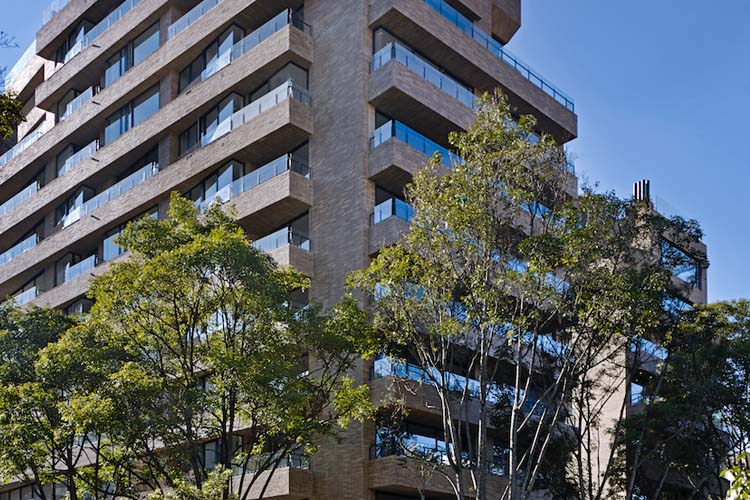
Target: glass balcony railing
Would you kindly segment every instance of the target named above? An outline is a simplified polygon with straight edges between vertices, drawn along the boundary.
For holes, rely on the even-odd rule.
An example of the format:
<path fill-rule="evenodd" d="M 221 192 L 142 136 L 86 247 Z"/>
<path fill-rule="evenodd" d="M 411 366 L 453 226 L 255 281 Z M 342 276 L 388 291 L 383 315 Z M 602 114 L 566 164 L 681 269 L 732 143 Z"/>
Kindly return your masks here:
<path fill-rule="evenodd" d="M 299 451 L 295 451 L 290 454 L 283 456 L 279 459 L 279 454 L 272 455 L 267 453 L 253 456 L 250 459 L 247 468 L 247 472 L 256 472 L 269 464 L 273 464 L 278 461 L 278 468 L 287 468 L 302 469 L 306 470 L 310 468 L 310 456 L 303 452 Z"/>
<path fill-rule="evenodd" d="M 92 255 L 66 268 L 64 272 L 64 281 L 68 282 L 81 275 L 92 270 L 101 263 L 99 257 L 95 255 Z"/>
<path fill-rule="evenodd" d="M 27 304 L 34 300 L 38 295 L 39 295 L 40 291 L 36 286 L 18 294 L 12 298 L 13 302 L 18 306 L 22 306 Z"/>
<path fill-rule="evenodd" d="M 435 380 L 440 380 L 448 390 L 462 393 L 465 389 L 471 398 L 479 398 L 481 390 L 479 381 L 460 375 L 452 373 L 441 374 L 438 370 L 428 370 L 411 363 L 405 363 L 392 357 L 382 356 L 375 361 L 371 376 L 372 380 L 392 376 L 427 384 L 433 384 Z M 497 404 L 501 402 L 513 402 L 514 388 L 508 385 L 492 384 L 488 387 L 487 398 L 488 404 Z M 533 393 L 529 393 L 524 406 L 524 411 L 540 414 L 544 409 L 544 405 L 537 400 Z M 519 389 L 519 400 L 523 399 L 525 395 L 524 389 Z"/>
<path fill-rule="evenodd" d="M 204 147 L 209 144 L 259 115 L 263 112 L 289 99 L 294 99 L 302 103 L 307 106 L 311 106 L 311 99 L 310 95 L 307 91 L 296 86 L 289 80 L 273 90 L 233 114 L 220 123 L 214 125 L 205 132 L 201 138 L 201 146 Z"/>
<path fill-rule="evenodd" d="M 126 14 L 134 8 L 141 0 L 126 0 L 100 22 L 83 35 L 83 37 L 70 48 L 64 57 L 64 63 L 68 62 L 85 48 L 93 42 Z"/>
<path fill-rule="evenodd" d="M 172 38 L 185 29 L 206 13 L 208 11 L 223 0 L 204 0 L 168 27 L 168 39 Z"/>
<path fill-rule="evenodd" d="M 4 166 L 4 165 L 27 149 L 44 135 L 48 131 L 49 127 L 45 121 L 37 129 L 30 133 L 9 150 L 0 157 L 0 167 Z"/>
<path fill-rule="evenodd" d="M 441 146 L 400 122 L 392 120 L 377 129 L 373 137 L 370 142 L 371 149 L 375 149 L 384 143 L 393 138 L 397 139 L 429 157 L 430 157 L 436 152 L 440 153 L 442 164 L 450 169 L 454 163 L 459 163 L 460 159 L 446 148 Z"/>
<path fill-rule="evenodd" d="M 310 170 L 308 165 L 293 159 L 291 154 L 286 154 L 266 164 L 220 189 L 212 196 L 205 200 L 199 201 L 196 205 L 202 213 L 214 202 L 220 200 L 222 203 L 228 201 L 253 188 L 263 183 L 288 171 L 295 172 L 309 179 L 310 177 Z"/>
<path fill-rule="evenodd" d="M 538 87 L 572 112 L 576 112 L 573 100 L 550 83 L 538 73 L 504 48 L 502 44 L 476 27 L 472 22 L 443 0 L 422 0 L 446 19 L 498 58 L 517 71 L 528 80 Z"/>
<path fill-rule="evenodd" d="M 434 85 L 466 106 L 473 109 L 474 107 L 475 96 L 472 91 L 457 82 L 409 50 L 397 43 L 391 42 L 374 54 L 371 66 L 371 72 L 375 72 L 389 62 L 395 60 Z"/>
<path fill-rule="evenodd" d="M 15 208 L 38 191 L 39 187 L 38 182 L 34 182 L 8 200 L 0 206 L 0 217 L 6 214 Z"/>
<path fill-rule="evenodd" d="M 659 360 L 665 360 L 668 355 L 667 349 L 647 339 L 640 338 L 634 341 L 631 345 L 631 351 L 640 353 L 657 358 Z"/>
<path fill-rule="evenodd" d="M 200 77 L 193 81 L 187 88 L 193 85 L 199 81 L 204 81 L 229 64 L 258 45 L 265 40 L 288 25 L 291 25 L 305 32 L 310 32 L 310 26 L 304 23 L 303 19 L 301 14 L 294 13 L 290 8 L 280 13 L 275 17 L 217 56 L 207 64 L 206 68 L 201 73 Z"/>
<path fill-rule="evenodd" d="M 404 201 L 397 198 L 392 198 L 375 206 L 374 212 L 371 216 L 371 224 L 377 224 L 384 221 L 389 218 L 394 216 L 410 223 L 413 218 L 415 213 L 413 207 Z"/>
<path fill-rule="evenodd" d="M 98 139 L 93 141 L 65 160 L 61 167 L 58 170 L 58 177 L 64 175 L 86 159 L 92 156 L 99 148 L 99 142 Z"/>
<path fill-rule="evenodd" d="M 437 464 L 450 465 L 448 451 L 453 448 L 444 441 L 436 438 L 417 434 L 381 429 L 378 433 L 377 439 L 370 449 L 370 459 L 381 458 L 391 456 L 400 456 L 410 458 L 416 458 Z M 507 454 L 491 457 L 489 468 L 491 474 L 501 476 L 507 475 Z M 461 459 L 465 467 L 469 467 L 471 463 L 469 453 L 464 453 Z"/>
<path fill-rule="evenodd" d="M 27 66 L 29 62 L 36 53 L 36 40 L 35 38 L 29 46 L 11 69 L 0 82 L 0 91 L 7 89 L 11 89 L 15 80 Z"/>
<path fill-rule="evenodd" d="M 105 205 L 125 193 L 144 182 L 159 172 L 159 165 L 155 162 L 151 162 L 145 166 L 103 191 L 81 205 L 79 213 L 79 218 L 84 216 Z"/>
<path fill-rule="evenodd" d="M 68 4 L 70 0 L 53 0 L 48 7 L 44 9 L 42 16 L 43 25 L 46 24 L 59 12 Z"/>
<path fill-rule="evenodd" d="M 89 87 L 81 93 L 69 103 L 67 104 L 64 112 L 60 118 L 60 121 L 63 121 L 87 102 L 91 100 L 94 94 L 94 90 L 93 87 Z"/>
<path fill-rule="evenodd" d="M 310 250 L 310 241 L 309 237 L 301 232 L 294 229 L 289 225 L 253 242 L 253 245 L 258 249 L 264 252 L 270 252 L 288 244 L 298 247 L 305 250 Z"/>
<path fill-rule="evenodd" d="M 37 245 L 39 239 L 37 234 L 33 234 L 27 238 L 4 252 L 0 256 L 0 265 L 4 265 Z"/>

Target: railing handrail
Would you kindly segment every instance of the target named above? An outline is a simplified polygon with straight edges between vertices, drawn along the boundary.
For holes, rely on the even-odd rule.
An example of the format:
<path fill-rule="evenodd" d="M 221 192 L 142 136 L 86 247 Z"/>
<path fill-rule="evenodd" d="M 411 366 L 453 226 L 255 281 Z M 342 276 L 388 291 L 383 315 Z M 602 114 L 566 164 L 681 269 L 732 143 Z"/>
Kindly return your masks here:
<path fill-rule="evenodd" d="M 36 53 L 36 38 L 35 38 L 10 70 L 3 79 L 0 86 L 0 91 L 6 90 L 11 88 L 16 78 Z"/>
<path fill-rule="evenodd" d="M 82 106 L 87 102 L 93 98 L 94 94 L 94 86 L 90 86 L 85 90 L 83 91 L 66 105 L 66 108 L 63 114 L 60 118 L 60 121 L 64 121 L 66 119 L 70 117 L 70 115 Z"/>
<path fill-rule="evenodd" d="M 461 159 L 446 148 L 429 139 L 425 136 L 402 123 L 396 120 L 391 120 L 380 127 L 376 129 L 374 134 L 370 141 L 370 148 L 374 149 L 392 138 L 398 139 L 418 151 L 430 157 L 436 152 L 440 152 L 443 165 L 451 169 L 453 164 L 461 161 Z M 409 138 L 412 137 L 421 142 L 423 146 L 419 147 Z"/>
<path fill-rule="evenodd" d="M 63 163 L 64 168 L 62 170 L 58 175 L 61 176 L 67 173 L 83 161 L 91 156 L 99 150 L 99 140 L 96 139 L 83 147 L 66 159 Z"/>
<path fill-rule="evenodd" d="M 204 147 L 269 109 L 289 99 L 295 99 L 307 106 L 311 105 L 312 99 L 308 91 L 297 86 L 291 80 L 287 80 L 276 88 L 271 90 L 259 98 L 240 109 L 222 121 L 214 125 L 201 136 L 200 141 L 201 147 Z"/>
<path fill-rule="evenodd" d="M 29 303 L 37 297 L 40 291 L 38 287 L 34 286 L 25 291 L 18 294 L 12 297 L 11 299 L 18 306 L 22 306 Z"/>
<path fill-rule="evenodd" d="M 92 254 L 76 263 L 67 267 L 64 272 L 64 282 L 67 282 L 92 269 L 101 264 L 101 260 L 96 254 Z"/>
<path fill-rule="evenodd" d="M 509 51 L 499 42 L 475 26 L 473 22 L 443 0 L 422 0 L 479 44 L 492 53 L 546 93 L 572 112 L 575 112 L 574 101 L 566 94 L 553 85 L 545 78 Z"/>
<path fill-rule="evenodd" d="M 389 62 L 394 60 L 400 63 L 408 69 L 434 85 L 469 108 L 474 109 L 476 96 L 471 90 L 446 74 L 438 68 L 399 43 L 394 41 L 387 44 L 374 54 L 370 67 L 372 74 Z"/>
<path fill-rule="evenodd" d="M 27 149 L 38 140 L 50 129 L 45 120 L 38 128 L 29 134 L 1 156 L 0 157 L 0 167 L 4 166 L 4 165 Z"/>
<path fill-rule="evenodd" d="M 9 199 L 0 206 L 0 217 L 6 214 L 15 208 L 21 203 L 27 199 L 32 195 L 38 191 L 40 182 L 36 181 L 31 184 Z"/>
<path fill-rule="evenodd" d="M 384 221 L 394 216 L 410 223 L 414 216 L 414 208 L 405 201 L 395 197 L 393 197 L 376 205 L 372 214 L 371 215 L 371 225 L 374 225 Z"/>
<path fill-rule="evenodd" d="M 83 34 L 82 38 L 76 42 L 73 46 L 69 48 L 63 59 L 63 64 L 65 64 L 78 55 L 84 49 L 94 42 L 100 36 L 109 29 L 112 25 L 118 21 L 126 14 L 132 10 L 141 0 L 124 0 L 103 19 L 89 30 Z"/>
<path fill-rule="evenodd" d="M 81 205 L 80 215 L 81 217 L 90 213 L 144 182 L 159 172 L 159 164 L 155 160 L 146 165 L 98 194 Z"/>
<path fill-rule="evenodd" d="M 296 230 L 290 225 L 281 228 L 251 243 L 258 249 L 266 252 L 274 250 L 288 244 L 309 250 L 309 246 L 310 240 L 308 235 L 300 231 Z"/>
<path fill-rule="evenodd" d="M 0 254 L 0 266 L 5 264 L 32 248 L 39 242 L 38 235 L 35 233 L 31 235 Z"/>
<path fill-rule="evenodd" d="M 45 25 L 59 12 L 68 4 L 70 0 L 54 0 L 44 9 L 42 17 L 42 24 Z"/>
<path fill-rule="evenodd" d="M 223 0 L 203 0 L 170 25 L 169 24 L 167 39 L 171 39 L 192 24 L 199 18 L 203 16 L 207 11 L 219 4 Z"/>

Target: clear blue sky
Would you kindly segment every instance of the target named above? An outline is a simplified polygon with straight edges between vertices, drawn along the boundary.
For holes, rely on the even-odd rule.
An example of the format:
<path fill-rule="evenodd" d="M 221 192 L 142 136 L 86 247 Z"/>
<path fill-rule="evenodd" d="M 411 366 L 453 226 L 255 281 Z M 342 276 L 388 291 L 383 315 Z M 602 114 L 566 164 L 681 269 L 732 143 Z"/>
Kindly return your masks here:
<path fill-rule="evenodd" d="M 601 189 L 614 190 L 621 196 L 629 196 L 633 180 L 648 178 L 652 180 L 652 193 L 664 198 L 686 216 L 698 219 L 705 230 L 711 264 L 709 275 L 709 294 L 711 301 L 750 296 L 750 225 L 746 203 L 750 203 L 750 159 L 744 147 L 750 144 L 745 128 L 750 116 L 750 5 L 747 0 L 700 1 L 696 0 L 632 0 L 625 2 L 594 0 L 523 0 L 523 26 L 508 48 L 574 98 L 579 119 L 579 139 L 570 144 L 579 174 L 590 181 L 598 181 Z M 31 40 L 48 0 L 3 0 L 0 29 L 16 33 L 20 49 L 0 51 L 0 65 L 11 66 Z"/>

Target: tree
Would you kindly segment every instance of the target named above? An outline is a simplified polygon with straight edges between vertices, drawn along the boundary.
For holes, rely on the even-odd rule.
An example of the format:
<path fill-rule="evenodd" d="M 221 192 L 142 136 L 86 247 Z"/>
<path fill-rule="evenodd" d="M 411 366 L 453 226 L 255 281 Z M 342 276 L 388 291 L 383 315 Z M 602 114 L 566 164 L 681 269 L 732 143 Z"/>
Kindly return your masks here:
<path fill-rule="evenodd" d="M 722 472 L 722 476 L 728 480 L 731 484 L 730 488 L 727 494 L 727 500 L 745 500 L 750 499 L 750 469 L 746 467 L 736 466 Z M 742 459 L 746 460 L 748 456 L 743 456 Z"/>
<path fill-rule="evenodd" d="M 72 500 L 78 499 L 78 468 L 88 465 L 91 456 L 83 452 L 80 446 L 81 427 L 71 414 L 69 403 L 75 398 L 74 394 L 92 383 L 85 372 L 58 372 L 52 377 L 44 368 L 45 350 L 64 336 L 76 324 L 74 320 L 57 311 L 35 308 L 25 311 L 17 310 L 10 301 L 0 306 L 0 443 L 0 470 L 5 481 L 17 478 L 32 485 L 36 497 L 44 500 L 61 499 L 67 493 Z M 52 484 L 60 485 L 63 489 L 45 487 Z"/>
<path fill-rule="evenodd" d="M 130 252 L 128 260 L 114 265 L 91 285 L 90 294 L 95 303 L 87 318 L 42 350 L 36 365 L 48 380 L 91 379 L 97 384 L 77 383 L 59 399 L 74 427 L 79 452 L 90 459 L 86 466 L 74 468 L 77 492 L 95 498 L 140 498 L 142 490 L 153 491 L 156 498 L 216 498 L 245 500 L 250 494 L 261 499 L 278 466 L 303 466 L 321 438 L 335 436 L 337 427 L 370 414 L 367 387 L 356 387 L 345 374 L 366 345 L 359 340 L 369 338 L 367 319 L 349 298 L 330 310 L 296 303 L 299 292 L 307 287 L 307 280 L 291 269 L 280 268 L 270 257 L 250 245 L 240 227 L 216 205 L 200 218 L 191 202 L 174 195 L 165 221 L 146 217 L 130 224 L 117 242 Z M 43 481 L 46 476 L 38 473 L 32 480 Z"/>
<path fill-rule="evenodd" d="M 368 269 L 351 275 L 351 286 L 362 291 L 370 301 L 376 329 L 385 340 L 380 350 L 396 361 L 391 372 L 420 381 L 438 398 L 442 440 L 435 451 L 421 449 L 407 430 L 380 442 L 400 442 L 401 454 L 445 465 L 435 469 L 451 481 L 457 500 L 490 498 L 488 482 L 496 470 L 505 468 L 510 480 L 502 498 L 528 498 L 533 491 L 544 490 L 558 498 L 606 498 L 610 493 L 613 453 L 624 433 L 616 424 L 625 417 L 627 353 L 633 340 L 649 336 L 661 326 L 671 277 L 659 260 L 661 234 L 668 229 L 682 241 L 699 236 L 693 223 L 666 220 L 654 214 L 647 202 L 619 199 L 611 193 L 599 194 L 588 188 L 576 199 L 566 193 L 570 182 L 562 149 L 548 135 L 536 136 L 534 117 L 523 116 L 516 121 L 504 97 L 498 94 L 481 99 L 476 122 L 466 133 L 455 133 L 449 138 L 458 158 L 450 172 L 440 172 L 440 157 L 416 175 L 406 194 L 415 211 L 410 231 L 399 244 L 382 250 Z"/>
<path fill-rule="evenodd" d="M 747 465 L 744 453 L 747 449 L 750 424 L 750 343 L 749 302 L 743 301 L 723 302 L 693 308 L 684 312 L 671 335 L 667 347 L 668 354 L 658 373 L 644 388 L 649 395 L 649 402 L 644 412 L 629 417 L 624 424 L 626 429 L 627 461 L 622 465 L 627 471 L 624 476 L 637 479 L 639 494 L 658 499 L 663 492 L 675 488 L 692 497 L 705 498 L 722 498 L 727 486 L 721 482 L 721 468 L 734 465 Z M 667 478 L 672 478 L 672 484 L 667 483 Z"/>
<path fill-rule="evenodd" d="M 14 93 L 9 92 L 0 85 L 0 140 L 6 141 L 12 138 L 16 131 L 17 126 L 25 120 L 22 110 L 23 104 L 19 101 Z M 5 31 L 0 31 L 0 48 L 10 48 L 17 47 L 14 37 Z M 0 68 L 0 80 L 4 79 L 6 70 L 5 68 Z"/>

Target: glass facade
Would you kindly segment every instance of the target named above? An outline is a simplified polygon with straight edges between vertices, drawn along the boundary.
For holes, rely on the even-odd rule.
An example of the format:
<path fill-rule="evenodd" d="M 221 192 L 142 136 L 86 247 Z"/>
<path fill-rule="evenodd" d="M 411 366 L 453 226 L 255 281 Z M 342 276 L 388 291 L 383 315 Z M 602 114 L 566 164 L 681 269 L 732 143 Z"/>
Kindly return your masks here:
<path fill-rule="evenodd" d="M 661 261 L 665 268 L 670 271 L 672 275 L 678 278 L 694 288 L 701 288 L 701 267 L 698 261 L 687 253 L 674 244 L 664 239 L 661 245 Z"/>
<path fill-rule="evenodd" d="M 133 127 L 139 124 L 151 116 L 160 109 L 160 96 L 158 84 L 142 94 L 136 99 L 108 117 L 105 122 L 104 140 L 104 144 L 109 144 Z"/>

